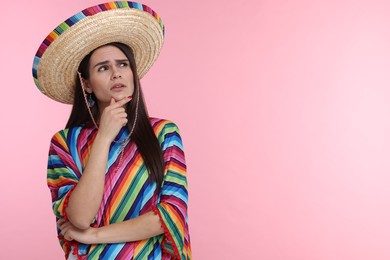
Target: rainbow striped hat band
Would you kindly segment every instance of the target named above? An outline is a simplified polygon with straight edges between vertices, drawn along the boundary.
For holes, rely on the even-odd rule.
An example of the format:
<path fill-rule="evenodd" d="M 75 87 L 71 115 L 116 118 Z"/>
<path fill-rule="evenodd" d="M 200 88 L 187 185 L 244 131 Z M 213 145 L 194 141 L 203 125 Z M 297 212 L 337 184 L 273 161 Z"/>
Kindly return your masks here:
<path fill-rule="evenodd" d="M 110 42 L 121 42 L 131 47 L 134 53 L 139 79 L 144 76 L 156 60 L 163 44 L 165 28 L 158 14 L 149 7 L 140 3 L 123 1 L 105 3 L 90 7 L 74 15 L 59 25 L 47 36 L 38 49 L 34 58 L 32 71 L 35 83 L 41 92 L 54 100 L 71 105 L 73 101 L 78 67 L 83 58 L 93 50 Z"/>

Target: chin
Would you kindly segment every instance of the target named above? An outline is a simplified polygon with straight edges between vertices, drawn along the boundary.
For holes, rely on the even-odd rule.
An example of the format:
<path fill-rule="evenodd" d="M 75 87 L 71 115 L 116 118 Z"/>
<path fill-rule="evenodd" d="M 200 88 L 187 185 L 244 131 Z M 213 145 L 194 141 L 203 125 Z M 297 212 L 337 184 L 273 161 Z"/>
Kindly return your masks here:
<path fill-rule="evenodd" d="M 129 96 L 130 95 L 122 94 L 119 94 L 111 96 L 116 100 L 114 101 L 119 101 Z"/>

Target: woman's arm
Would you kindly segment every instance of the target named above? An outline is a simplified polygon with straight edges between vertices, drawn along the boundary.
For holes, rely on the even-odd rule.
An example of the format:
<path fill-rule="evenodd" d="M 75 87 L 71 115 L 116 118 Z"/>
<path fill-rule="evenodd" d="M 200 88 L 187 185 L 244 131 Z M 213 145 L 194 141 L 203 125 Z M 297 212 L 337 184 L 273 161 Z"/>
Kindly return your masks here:
<path fill-rule="evenodd" d="M 113 140 L 120 130 L 127 122 L 126 116 L 127 116 L 123 107 L 131 99 L 125 98 L 117 102 L 112 98 L 110 105 L 105 108 L 100 119 L 100 124 L 98 132 L 92 146 L 88 161 L 79 182 L 75 187 L 69 198 L 69 201 L 66 210 L 67 217 L 74 226 L 80 229 L 88 229 L 99 209 L 103 196 L 105 175 L 110 145 Z"/>
<path fill-rule="evenodd" d="M 75 187 L 69 198 L 69 202 L 66 210 L 65 208 L 67 217 L 74 226 L 80 229 L 87 229 L 92 222 L 100 206 L 103 194 L 104 188 L 105 172 L 110 144 L 107 139 L 101 138 L 98 133 L 91 148 L 90 156 L 79 182 Z"/>
<path fill-rule="evenodd" d="M 125 221 L 108 225 L 98 228 L 91 227 L 84 230 L 78 229 L 68 222 L 66 222 L 62 219 L 58 221 L 58 226 L 61 230 L 61 232 L 67 240 L 75 240 L 82 243 L 87 244 L 116 243 L 129 242 L 142 240 L 162 234 L 164 232 L 159 217 L 151 211 L 138 217 Z"/>

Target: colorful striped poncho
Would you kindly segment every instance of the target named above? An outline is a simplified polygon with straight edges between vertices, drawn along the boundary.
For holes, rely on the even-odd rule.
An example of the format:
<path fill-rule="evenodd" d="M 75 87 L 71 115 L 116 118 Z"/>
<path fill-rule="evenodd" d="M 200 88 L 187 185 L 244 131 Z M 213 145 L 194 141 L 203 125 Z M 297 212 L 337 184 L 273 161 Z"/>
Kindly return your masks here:
<path fill-rule="evenodd" d="M 159 195 L 156 189 L 156 183 L 148 183 L 148 171 L 134 142 L 130 140 L 124 149 L 123 161 L 116 172 L 120 156 L 120 143 L 112 143 L 109 154 L 105 181 L 104 196 L 99 210 L 95 219 L 98 227 L 134 218 L 149 211 L 153 211 L 159 216 L 164 230 L 164 234 L 144 240 L 124 243 L 87 245 L 73 241 L 66 241 L 57 229 L 58 238 L 67 258 L 70 253 L 77 255 L 79 259 L 192 259 L 188 226 L 187 206 L 188 200 L 185 160 L 182 143 L 178 128 L 175 124 L 167 120 L 151 118 L 151 123 L 162 149 L 165 166 L 163 185 Z M 71 193 L 81 176 L 97 131 L 96 129 L 79 127 L 61 130 L 53 136 L 50 147 L 48 165 L 48 185 L 51 191 L 53 211 L 57 219 L 66 217 L 65 209 Z M 121 140 L 129 134 L 127 128 L 123 128 L 117 136 Z"/>

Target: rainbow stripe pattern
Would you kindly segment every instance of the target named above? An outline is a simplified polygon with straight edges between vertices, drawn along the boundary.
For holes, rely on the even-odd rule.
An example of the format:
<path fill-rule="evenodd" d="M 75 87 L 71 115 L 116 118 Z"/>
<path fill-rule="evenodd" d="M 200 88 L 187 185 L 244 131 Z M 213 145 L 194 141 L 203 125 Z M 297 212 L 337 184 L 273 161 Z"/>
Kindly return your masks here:
<path fill-rule="evenodd" d="M 116 173 L 115 170 L 119 162 L 120 152 L 119 154 L 120 143 L 113 143 L 109 153 L 104 194 L 102 203 L 96 217 L 96 226 L 98 227 L 131 219 L 153 210 L 160 218 L 164 234 L 144 240 L 126 243 L 87 245 L 73 241 L 69 242 L 64 239 L 58 229 L 58 238 L 67 258 L 70 253 L 77 254 L 79 259 L 191 259 L 191 252 L 187 210 L 188 198 L 185 160 L 182 142 L 178 128 L 173 122 L 161 119 L 151 118 L 150 121 L 162 148 L 165 165 L 163 185 L 160 193 L 157 193 L 156 184 L 148 182 L 148 172 L 141 156 L 134 142 L 130 140 L 124 150 L 124 160 Z M 49 151 L 47 179 L 52 198 L 52 207 L 57 220 L 66 217 L 65 209 L 73 188 L 77 185 L 89 155 L 90 149 L 97 132 L 94 128 L 75 127 L 57 132 L 52 138 Z M 117 138 L 124 139 L 128 134 L 127 128 L 122 128 Z"/>
<path fill-rule="evenodd" d="M 147 12 L 153 16 L 157 21 L 162 29 L 164 35 L 165 33 L 165 28 L 161 18 L 157 13 L 148 6 L 137 2 L 123 1 L 114 1 L 116 2 L 111 2 L 97 5 L 92 7 L 87 8 L 69 18 L 62 23 L 51 32 L 45 39 L 41 44 L 36 53 L 34 58 L 32 72 L 35 84 L 39 89 L 42 93 L 37 77 L 37 72 L 38 66 L 40 59 L 43 55 L 46 50 L 54 40 L 66 30 L 86 17 L 95 15 L 96 14 L 105 11 L 124 8 L 132 8 Z"/>

